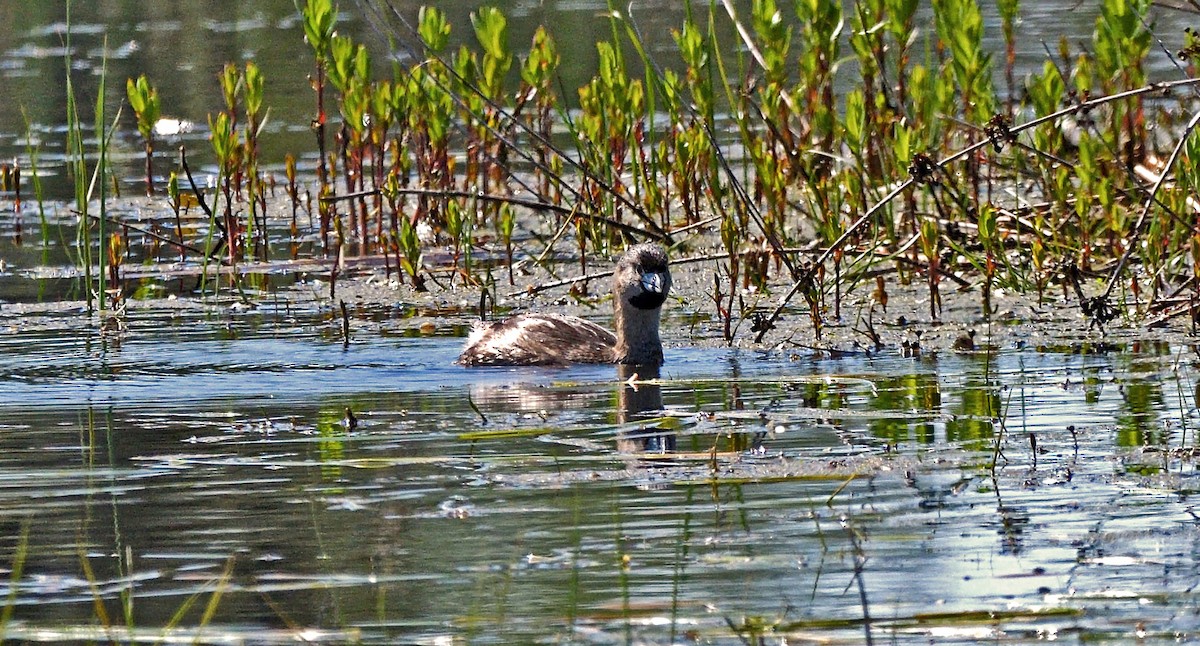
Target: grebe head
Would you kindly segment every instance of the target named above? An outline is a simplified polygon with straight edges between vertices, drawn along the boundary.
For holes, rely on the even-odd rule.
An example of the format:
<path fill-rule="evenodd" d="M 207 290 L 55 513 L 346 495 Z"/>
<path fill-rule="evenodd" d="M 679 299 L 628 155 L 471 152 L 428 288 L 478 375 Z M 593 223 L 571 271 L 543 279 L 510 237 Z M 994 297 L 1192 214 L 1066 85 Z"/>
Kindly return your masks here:
<path fill-rule="evenodd" d="M 661 308 L 669 294 L 672 283 L 666 252 L 660 245 L 646 243 L 633 246 L 619 259 L 613 279 L 616 343 L 614 347 L 615 362 L 620 363 L 658 366 L 664 362 L 659 330 Z"/>
<path fill-rule="evenodd" d="M 668 267 L 668 259 L 665 251 L 659 245 L 646 243 L 637 245 L 628 249 L 618 262 L 613 279 L 614 297 L 617 301 L 618 312 L 623 306 L 631 306 L 635 310 L 648 311 L 660 309 L 669 294 L 672 280 Z"/>

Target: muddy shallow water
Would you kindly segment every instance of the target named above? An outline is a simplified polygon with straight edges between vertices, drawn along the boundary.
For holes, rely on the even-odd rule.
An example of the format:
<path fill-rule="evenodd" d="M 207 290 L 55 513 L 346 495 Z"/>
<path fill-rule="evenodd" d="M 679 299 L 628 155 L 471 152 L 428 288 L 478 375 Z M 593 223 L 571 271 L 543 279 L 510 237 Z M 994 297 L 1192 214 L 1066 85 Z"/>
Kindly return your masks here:
<path fill-rule="evenodd" d="M 46 641 L 162 638 L 207 642 L 635 642 L 785 640 L 951 642 L 1194 636 L 1199 628 L 1193 596 L 1199 533 L 1188 495 L 1195 489 L 1196 352 L 1177 331 L 1173 341 L 1128 342 L 1125 334 L 1063 330 L 1057 345 L 1035 343 L 1037 329 L 995 335 L 992 352 L 956 353 L 936 342 L 975 322 L 921 326 L 929 349 L 918 359 L 900 357 L 892 341 L 913 334 L 913 326 L 880 325 L 891 345 L 877 354 L 813 352 L 804 317 L 789 317 L 798 345 L 722 348 L 692 313 L 688 278 L 679 270 L 681 288 L 667 321 L 668 363 L 658 381 L 629 385 L 608 365 L 562 369 L 465 369 L 453 364 L 470 313 L 423 315 L 468 299 L 469 291 L 423 295 L 420 304 L 382 279 L 347 281 L 341 288 L 353 307 L 351 344 L 344 345 L 320 283 L 296 284 L 247 308 L 211 298 L 131 301 L 121 325 L 105 327 L 73 306 L 0 305 L 0 425 L 4 563 L 23 568 L 12 580 L 14 612 L 6 627 L 9 638 Z M 107 622 L 96 619 L 97 600 L 107 608 Z M 535 307 L 558 308 L 551 293 Z"/>
<path fill-rule="evenodd" d="M 1090 330 L 1071 297 L 999 294 L 985 319 L 979 289 L 944 290 L 945 310 L 931 321 L 924 287 L 889 276 L 886 312 L 863 284 L 846 294 L 840 321 L 828 318 L 819 340 L 801 303 L 793 303 L 762 344 L 753 343 L 748 321 L 734 321 L 735 340 L 727 345 L 710 297 L 713 262 L 684 262 L 712 251 L 704 234 L 673 250 L 675 284 L 663 318 L 667 363 L 658 379 L 629 381 L 615 366 L 467 370 L 454 363 L 479 301 L 479 286 L 464 286 L 446 246 L 425 248 L 426 293 L 398 280 L 379 257 L 347 257 L 331 290 L 331 265 L 313 238 L 290 240 L 287 211 L 272 214 L 275 261 L 245 264 L 242 290 L 199 291 L 204 267 L 132 231 L 121 281 L 123 309 L 88 315 L 79 271 L 56 243 L 72 231 L 68 209 L 51 218 L 47 244 L 36 227 L 0 235 L 0 522 L 0 563 L 9 569 L 13 615 L 0 621 L 7 636 L 17 640 L 378 643 L 683 642 L 742 643 L 742 639 L 969 643 L 978 640 L 1192 638 L 1199 629 L 1193 596 L 1198 531 L 1193 509 L 1198 353 L 1186 319 L 1152 329 L 1132 317 Z M 607 323 L 611 309 L 601 277 L 573 295 L 566 284 L 528 297 L 528 288 L 578 274 L 577 259 L 566 252 L 547 268 L 494 269 L 498 311 L 564 311 Z M 112 210 L 147 229 L 166 215 L 143 200 L 122 200 Z M 743 301 L 768 309 L 789 285 L 775 272 L 769 295 L 746 290 Z M 199 245 L 206 235 L 205 222 L 191 213 L 184 232 Z M 967 330 L 976 330 L 975 352 L 955 352 L 951 345 Z M 524 236 L 518 258 L 538 256 L 541 242 Z M 920 341 L 920 357 L 901 357 L 902 343 Z M 481 248 L 475 263 L 496 259 Z"/>

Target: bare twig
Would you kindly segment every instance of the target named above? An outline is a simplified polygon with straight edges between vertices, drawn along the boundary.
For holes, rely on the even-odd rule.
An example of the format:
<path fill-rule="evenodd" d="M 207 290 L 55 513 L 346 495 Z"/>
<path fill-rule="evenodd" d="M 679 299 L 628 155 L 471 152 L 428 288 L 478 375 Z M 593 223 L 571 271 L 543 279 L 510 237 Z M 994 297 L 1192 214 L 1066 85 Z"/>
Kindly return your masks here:
<path fill-rule="evenodd" d="M 648 231 L 604 216 L 539 200 L 506 195 L 488 194 L 477 192 L 447 189 L 398 188 L 390 191 L 398 195 L 468 198 L 484 201 L 512 204 L 536 210 L 549 211 L 570 216 L 577 216 L 603 224 L 626 233 L 660 241 L 668 241 L 665 233 Z M 363 191 L 333 196 L 322 196 L 319 201 L 331 203 L 377 195 L 381 193 L 378 188 Z"/>
<path fill-rule="evenodd" d="M 213 218 L 213 212 L 207 204 L 204 198 L 203 192 L 199 189 L 194 179 L 187 161 L 185 146 L 181 145 L 179 149 L 180 159 L 180 164 L 185 173 L 192 191 L 195 196 L 200 207 L 209 218 Z M 218 228 L 223 226 L 218 220 Z"/>
<path fill-rule="evenodd" d="M 139 227 L 134 225 L 128 224 L 116 218 L 109 216 L 102 218 L 108 223 L 123 227 L 129 230 L 151 238 L 175 247 L 181 250 L 189 251 L 197 254 L 204 255 L 201 250 L 182 242 L 182 240 L 177 241 L 167 237 Z M 101 216 L 89 213 L 88 217 L 99 222 Z"/>

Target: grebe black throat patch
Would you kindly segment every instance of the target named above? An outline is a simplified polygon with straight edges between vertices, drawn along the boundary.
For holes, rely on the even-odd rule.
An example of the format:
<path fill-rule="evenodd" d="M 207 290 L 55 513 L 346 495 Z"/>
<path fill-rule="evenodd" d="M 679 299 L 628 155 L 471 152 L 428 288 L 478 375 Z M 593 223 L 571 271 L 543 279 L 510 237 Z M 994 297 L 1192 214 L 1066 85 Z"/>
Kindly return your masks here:
<path fill-rule="evenodd" d="M 639 309 L 644 310 L 653 310 L 661 307 L 666 298 L 666 294 L 659 292 L 654 292 L 645 290 L 637 295 L 629 299 L 630 304 Z"/>
<path fill-rule="evenodd" d="M 649 270 L 641 273 L 639 284 L 642 289 L 640 293 L 629 299 L 629 302 L 637 308 L 643 310 L 651 310 L 659 308 L 665 300 L 670 284 L 670 276 L 664 271 Z"/>

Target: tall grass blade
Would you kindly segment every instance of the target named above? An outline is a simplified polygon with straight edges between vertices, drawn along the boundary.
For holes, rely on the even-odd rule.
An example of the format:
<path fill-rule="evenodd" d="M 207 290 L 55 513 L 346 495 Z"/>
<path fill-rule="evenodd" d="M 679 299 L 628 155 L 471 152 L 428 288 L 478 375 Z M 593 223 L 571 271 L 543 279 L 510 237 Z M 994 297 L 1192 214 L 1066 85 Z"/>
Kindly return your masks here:
<path fill-rule="evenodd" d="M 0 644 L 2 644 L 7 633 L 7 628 L 12 619 L 18 595 L 19 585 L 23 572 L 23 568 L 28 555 L 28 541 L 32 517 L 27 517 L 22 523 L 21 532 L 14 556 L 11 568 L 9 590 L 4 608 L 0 615 Z"/>
<path fill-rule="evenodd" d="M 67 167 L 73 183 L 75 205 L 79 220 L 76 236 L 76 244 L 79 254 L 78 261 L 83 268 L 86 302 L 89 315 L 95 312 L 92 288 L 92 261 L 89 228 L 87 188 L 87 171 L 84 153 L 84 134 L 72 77 L 71 8 L 72 3 L 68 0 L 66 4 L 66 24 L 64 48 L 64 59 L 67 129 Z"/>
<path fill-rule="evenodd" d="M 98 306 L 102 313 L 106 308 L 107 285 L 106 284 L 108 255 L 106 251 L 107 184 L 105 180 L 107 165 L 107 138 L 105 134 L 105 87 L 107 67 L 107 36 L 103 39 L 102 56 L 94 116 L 97 141 L 97 164 L 95 168 L 89 193 L 96 187 L 97 179 L 99 184 L 98 255 L 99 266 L 98 273 L 99 284 L 98 291 Z"/>

